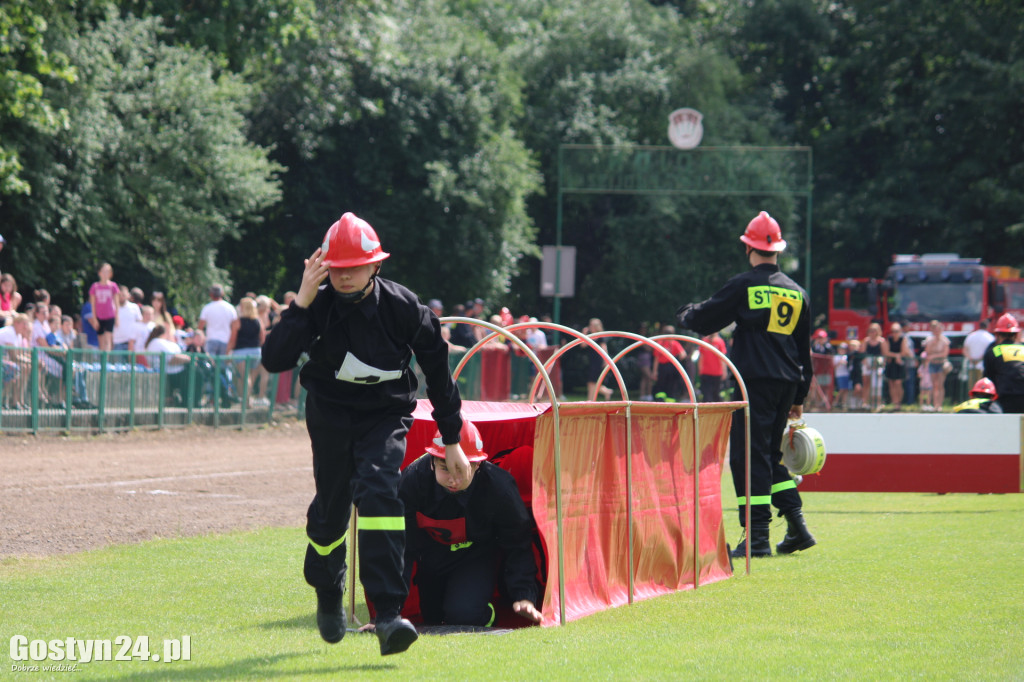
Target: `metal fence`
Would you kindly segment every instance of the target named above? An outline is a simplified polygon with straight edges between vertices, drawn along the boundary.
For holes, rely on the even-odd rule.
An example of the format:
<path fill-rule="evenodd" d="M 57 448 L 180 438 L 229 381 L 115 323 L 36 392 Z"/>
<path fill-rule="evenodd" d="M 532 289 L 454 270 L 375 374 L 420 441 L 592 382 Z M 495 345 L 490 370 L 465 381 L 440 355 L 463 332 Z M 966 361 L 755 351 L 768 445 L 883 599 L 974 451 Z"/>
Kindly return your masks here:
<path fill-rule="evenodd" d="M 885 359 L 878 356 L 860 357 L 861 379 L 860 390 L 840 388 L 835 377 L 835 355 L 812 354 L 815 378 L 804 406 L 805 411 L 877 411 L 894 408 L 890 391 L 890 383 L 885 376 Z M 916 409 L 928 411 L 940 411 L 947 410 L 967 399 L 971 387 L 981 376 L 980 370 L 970 368 L 962 356 L 950 356 L 948 360 L 948 370 L 940 374 L 927 375 L 927 363 L 917 358 L 904 358 L 904 378 L 901 382 L 903 390 L 901 409 Z M 927 398 L 931 381 L 942 381 L 945 389 L 943 406 L 933 406 Z"/>
<path fill-rule="evenodd" d="M 189 354 L 142 353 L 130 351 L 100 351 L 89 349 L 54 350 L 38 347 L 31 349 L 0 346 L 0 432 L 81 431 L 97 432 L 204 425 L 240 428 L 270 422 L 280 407 L 277 403 L 279 376 L 261 373 L 257 381 L 265 383 L 265 400 L 254 401 L 248 377 L 259 366 L 259 358 Z"/>

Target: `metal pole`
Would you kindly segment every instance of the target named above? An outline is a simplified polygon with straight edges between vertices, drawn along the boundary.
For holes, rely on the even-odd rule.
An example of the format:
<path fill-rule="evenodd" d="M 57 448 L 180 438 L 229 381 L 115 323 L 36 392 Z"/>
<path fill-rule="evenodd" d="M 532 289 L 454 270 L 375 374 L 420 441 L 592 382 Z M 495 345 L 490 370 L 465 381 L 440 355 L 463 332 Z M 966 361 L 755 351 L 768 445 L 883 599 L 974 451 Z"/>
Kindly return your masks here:
<path fill-rule="evenodd" d="M 163 429 L 165 425 L 165 409 L 168 386 L 168 382 L 166 353 L 161 353 L 158 358 L 159 362 L 158 389 L 157 420 L 158 428 Z"/>
<path fill-rule="evenodd" d="M 699 420 L 699 410 L 698 405 L 695 401 L 692 412 L 694 445 L 693 452 L 693 502 L 694 506 L 693 527 L 693 546 L 694 556 L 693 561 L 694 577 L 693 586 L 696 590 L 700 584 L 700 510 L 701 504 L 700 485 L 701 450 L 700 443 Z"/>
<path fill-rule="evenodd" d="M 635 599 L 635 576 L 634 525 L 632 460 L 633 456 L 631 425 L 631 402 L 627 402 L 625 411 L 626 417 L 626 471 L 627 493 L 627 533 L 629 569 L 628 574 L 629 578 L 628 583 L 629 594 L 628 603 L 632 604 Z"/>
<path fill-rule="evenodd" d="M 129 364 L 129 406 L 128 424 L 130 429 L 134 429 L 135 425 L 135 404 L 136 382 L 136 365 L 134 353 L 130 352 L 125 356 Z"/>
<path fill-rule="evenodd" d="M 806 193 L 807 203 L 805 234 L 805 282 L 804 287 L 810 301 L 812 284 L 811 275 L 811 264 L 812 244 L 811 240 L 812 210 L 813 198 L 812 200 L 813 176 L 813 153 L 811 149 L 808 149 L 808 166 L 807 189 Z"/>
<path fill-rule="evenodd" d="M 553 320 L 554 324 L 560 324 L 561 292 L 560 288 L 561 276 L 561 258 L 563 211 L 563 145 L 559 145 L 557 156 L 557 186 L 556 236 L 555 243 L 556 247 L 555 276 L 553 303 Z M 554 332 L 553 345 L 558 345 L 560 340 L 559 333 L 556 329 Z"/>

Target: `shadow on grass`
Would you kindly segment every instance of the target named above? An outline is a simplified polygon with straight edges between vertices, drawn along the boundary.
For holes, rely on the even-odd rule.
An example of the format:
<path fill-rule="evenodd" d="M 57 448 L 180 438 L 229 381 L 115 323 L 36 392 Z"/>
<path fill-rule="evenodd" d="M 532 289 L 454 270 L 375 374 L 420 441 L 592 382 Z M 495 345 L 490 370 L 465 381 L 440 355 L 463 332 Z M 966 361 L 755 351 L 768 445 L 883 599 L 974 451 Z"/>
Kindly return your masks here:
<path fill-rule="evenodd" d="M 316 618 L 314 613 L 309 613 L 311 614 L 298 616 L 292 618 L 266 622 L 260 624 L 259 627 L 266 630 L 287 629 L 309 629 L 316 630 Z"/>
<path fill-rule="evenodd" d="M 216 666 L 199 666 L 186 663 L 177 663 L 164 667 L 163 663 L 155 663 L 153 669 L 145 672 L 133 672 L 130 679 L 137 680 L 210 680 L 269 679 L 280 678 L 293 679 L 310 676 L 321 676 L 337 679 L 346 673 L 375 672 L 389 671 L 398 669 L 398 664 L 389 662 L 347 665 L 341 664 L 325 666 L 300 671 L 292 670 L 271 671 L 270 667 L 282 662 L 297 658 L 308 659 L 308 654 L 295 653 L 244 659 Z"/>

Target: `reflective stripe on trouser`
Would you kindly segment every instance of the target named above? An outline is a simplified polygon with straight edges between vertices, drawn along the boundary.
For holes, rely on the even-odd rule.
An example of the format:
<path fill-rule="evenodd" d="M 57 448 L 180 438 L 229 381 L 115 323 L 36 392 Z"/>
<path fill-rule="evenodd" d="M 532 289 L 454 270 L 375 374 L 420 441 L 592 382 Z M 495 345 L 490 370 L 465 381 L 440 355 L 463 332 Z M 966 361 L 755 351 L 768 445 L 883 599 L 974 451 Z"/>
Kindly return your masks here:
<path fill-rule="evenodd" d="M 751 465 L 751 523 L 771 523 L 771 504 L 783 512 L 802 506 L 795 485 L 791 476 L 781 461 L 781 442 L 797 387 L 793 382 L 754 379 L 746 383 L 750 409 Z M 740 525 L 745 525 L 744 426 L 742 412 L 736 411 L 733 416 L 730 438 L 730 463 L 736 495 L 738 500 Z"/>
<path fill-rule="evenodd" d="M 345 535 L 349 525 L 353 502 L 359 511 L 358 532 L 360 575 L 366 595 L 380 614 L 396 616 L 408 593 L 402 573 L 404 557 L 404 508 L 398 497 L 399 469 L 405 455 L 405 437 L 413 418 L 400 415 L 366 414 L 326 405 L 312 393 L 307 394 L 306 418 L 312 446 L 316 494 L 307 511 L 307 534 L 310 540 L 304 570 L 306 581 L 316 588 L 340 587 L 345 575 Z M 333 545 L 334 549 L 323 555 L 318 551 Z"/>

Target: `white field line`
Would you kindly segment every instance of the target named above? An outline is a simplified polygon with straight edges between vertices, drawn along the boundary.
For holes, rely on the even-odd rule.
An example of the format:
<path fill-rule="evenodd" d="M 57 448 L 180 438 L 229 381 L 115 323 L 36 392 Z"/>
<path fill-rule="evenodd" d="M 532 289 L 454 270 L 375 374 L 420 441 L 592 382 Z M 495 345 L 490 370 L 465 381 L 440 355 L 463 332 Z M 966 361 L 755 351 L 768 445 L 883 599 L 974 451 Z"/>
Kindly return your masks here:
<path fill-rule="evenodd" d="M 282 469 L 248 470 L 240 471 L 219 472 L 200 474 L 179 475 L 87 483 L 30 487 L 35 490 L 72 489 L 80 489 L 140 485 L 159 482 L 222 478 L 285 473 L 305 471 L 312 472 L 312 466 L 305 466 Z M 5 491 L 23 490 L 26 486 L 11 486 L 1 489 Z"/>

